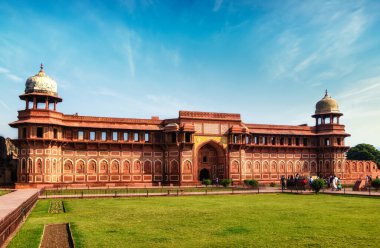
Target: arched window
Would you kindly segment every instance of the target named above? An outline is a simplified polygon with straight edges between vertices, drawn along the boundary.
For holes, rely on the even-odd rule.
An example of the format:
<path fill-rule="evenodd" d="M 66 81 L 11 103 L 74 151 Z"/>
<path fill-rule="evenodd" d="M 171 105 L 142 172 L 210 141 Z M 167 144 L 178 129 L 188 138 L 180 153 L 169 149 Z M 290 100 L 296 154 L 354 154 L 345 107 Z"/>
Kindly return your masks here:
<path fill-rule="evenodd" d="M 144 174 L 151 174 L 152 172 L 152 165 L 151 161 L 145 161 L 144 164 Z"/>
<path fill-rule="evenodd" d="M 36 172 L 37 174 L 42 173 L 42 159 L 37 159 L 36 166 Z"/>
<path fill-rule="evenodd" d="M 179 172 L 178 163 L 176 160 L 173 160 L 170 164 L 170 173 L 173 174 L 177 174 Z"/>
<path fill-rule="evenodd" d="M 25 173 L 26 171 L 26 160 L 24 159 L 22 159 L 21 164 L 21 173 Z"/>
<path fill-rule="evenodd" d="M 130 172 L 130 162 L 127 160 L 126 159 L 123 163 L 123 173 L 125 174 L 129 174 Z"/>
<path fill-rule="evenodd" d="M 155 160 L 154 167 L 155 167 L 154 170 L 156 174 L 161 174 L 162 172 L 162 165 L 161 161 L 157 160 L 156 162 Z"/>

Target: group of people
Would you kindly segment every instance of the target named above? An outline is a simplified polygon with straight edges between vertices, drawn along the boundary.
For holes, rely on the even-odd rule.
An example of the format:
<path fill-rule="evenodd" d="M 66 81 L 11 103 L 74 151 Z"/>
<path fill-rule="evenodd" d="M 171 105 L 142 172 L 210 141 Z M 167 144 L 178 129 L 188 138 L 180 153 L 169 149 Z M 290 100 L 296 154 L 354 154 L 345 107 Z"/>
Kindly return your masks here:
<path fill-rule="evenodd" d="M 342 190 L 342 185 L 340 180 L 336 175 L 332 175 L 330 176 L 325 178 L 326 183 L 328 188 L 331 188 L 332 191 L 338 191 Z"/>
<path fill-rule="evenodd" d="M 319 180 L 319 177 L 307 177 L 296 174 L 295 176 L 291 175 L 286 179 L 283 175 L 281 178 L 281 185 L 283 190 L 286 189 L 295 189 L 306 190 L 307 183 L 309 185 L 309 189 L 313 188 L 312 187 L 313 181 L 318 178 Z M 338 191 L 342 190 L 342 185 L 340 179 L 335 175 L 330 175 L 332 176 L 321 178 L 324 179 L 328 188 L 331 188 L 332 191 Z"/>
<path fill-rule="evenodd" d="M 306 190 L 306 187 L 308 180 L 306 177 L 302 176 L 297 173 L 295 176 L 291 175 L 286 179 L 285 176 L 282 176 L 280 180 L 281 182 L 282 189 L 295 189 Z"/>

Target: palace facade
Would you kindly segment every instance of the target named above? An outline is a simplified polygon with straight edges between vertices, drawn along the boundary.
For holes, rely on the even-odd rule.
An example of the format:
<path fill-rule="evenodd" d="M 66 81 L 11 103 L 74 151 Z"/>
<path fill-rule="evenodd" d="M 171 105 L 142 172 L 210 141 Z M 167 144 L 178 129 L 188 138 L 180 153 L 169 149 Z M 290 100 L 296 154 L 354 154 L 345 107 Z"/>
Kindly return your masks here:
<path fill-rule="evenodd" d="M 324 176 L 334 174 L 346 181 L 353 181 L 366 175 L 379 175 L 376 163 L 368 161 L 349 161 L 345 159 L 345 153 L 349 148 L 345 143 L 345 138 L 349 136 L 340 120 L 343 114 L 339 110 L 337 102 L 327 94 L 316 104 L 315 115 L 315 126 L 307 126 L 250 124 L 242 121 L 240 114 L 180 111 L 177 118 L 165 119 L 154 117 L 147 119 L 98 117 L 63 114 L 57 110 L 57 105 L 63 101 L 57 94 L 57 83 L 46 75 L 42 66 L 37 75 L 27 78 L 25 91 L 19 98 L 25 102 L 25 109 L 18 112 L 18 120 L 9 125 L 18 129 L 18 139 L 14 140 L 18 150 L 17 187 L 36 187 L 69 185 L 104 186 L 145 185 L 196 185 L 206 178 L 215 179 L 232 178 L 237 184 L 246 179 L 254 179 L 267 183 L 279 180 L 283 174 L 286 177 L 297 174 L 311 176 L 317 175 Z"/>

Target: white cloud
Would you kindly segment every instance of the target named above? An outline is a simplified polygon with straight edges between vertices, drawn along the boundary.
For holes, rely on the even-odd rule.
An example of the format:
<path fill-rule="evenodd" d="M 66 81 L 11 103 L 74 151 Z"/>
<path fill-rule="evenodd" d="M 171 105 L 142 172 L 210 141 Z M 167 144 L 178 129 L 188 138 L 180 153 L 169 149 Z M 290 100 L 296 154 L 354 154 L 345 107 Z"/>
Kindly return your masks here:
<path fill-rule="evenodd" d="M 299 72 L 305 69 L 311 65 L 314 62 L 318 59 L 318 54 L 316 53 L 312 53 L 312 54 L 303 60 L 297 65 L 294 68 L 294 72 Z"/>
<path fill-rule="evenodd" d="M 121 94 L 117 92 L 112 90 L 109 88 L 99 88 L 96 90 L 94 90 L 90 92 L 91 94 L 95 95 L 111 97 L 121 97 Z"/>
<path fill-rule="evenodd" d="M 349 140 L 351 145 L 355 145 L 363 142 L 372 144 L 376 146 L 380 145 L 377 134 L 380 132 L 380 111 L 378 107 L 380 104 L 380 76 L 376 76 L 374 77 L 366 78 L 352 82 L 347 88 L 336 96 L 342 112 L 344 113 L 343 124 L 346 124 L 346 128 L 347 132 L 352 134 L 352 136 Z"/>
<path fill-rule="evenodd" d="M 134 59 L 132 46 L 131 46 L 130 42 L 127 42 L 125 45 L 126 50 L 127 54 L 129 70 L 132 77 L 136 76 L 135 75 L 135 64 Z"/>
<path fill-rule="evenodd" d="M 333 4 L 326 4 L 316 1 L 311 4 L 289 5 L 283 13 L 277 13 L 276 19 L 283 19 L 287 21 L 296 21 L 303 20 L 303 24 L 289 25 L 279 35 L 277 43 L 278 52 L 271 56 L 268 56 L 271 62 L 268 68 L 272 73 L 274 79 L 289 78 L 295 82 L 301 82 L 311 84 L 321 84 L 327 81 L 348 75 L 358 66 L 357 61 L 356 54 L 368 48 L 368 44 L 358 43 L 358 41 L 367 30 L 372 23 L 372 19 L 370 15 L 366 14 L 367 10 L 359 4 L 351 4 L 344 8 L 339 5 Z M 276 22 L 269 22 L 273 26 L 277 26 Z M 306 32 L 312 28 L 313 32 Z M 267 32 L 271 32 L 269 27 Z M 310 78 L 310 74 L 315 75 Z"/>
<path fill-rule="evenodd" d="M 11 80 L 18 83 L 23 81 L 24 80 L 20 77 L 14 74 L 9 70 L 3 67 L 0 67 L 0 74 L 2 74 Z"/>
<path fill-rule="evenodd" d="M 358 81 L 353 84 L 354 86 L 343 92 L 336 97 L 339 99 L 347 99 L 351 100 L 355 98 L 364 94 L 365 94 L 365 97 L 368 97 L 368 93 L 374 93 L 380 96 L 380 76 L 376 76 L 378 77 L 374 77 L 363 79 Z"/>
<path fill-rule="evenodd" d="M 215 0 L 213 10 L 213 12 L 218 12 L 223 3 L 223 0 Z"/>
<path fill-rule="evenodd" d="M 0 106 L 1 106 L 6 109 L 9 110 L 10 110 L 10 108 L 4 101 L 0 100 Z"/>

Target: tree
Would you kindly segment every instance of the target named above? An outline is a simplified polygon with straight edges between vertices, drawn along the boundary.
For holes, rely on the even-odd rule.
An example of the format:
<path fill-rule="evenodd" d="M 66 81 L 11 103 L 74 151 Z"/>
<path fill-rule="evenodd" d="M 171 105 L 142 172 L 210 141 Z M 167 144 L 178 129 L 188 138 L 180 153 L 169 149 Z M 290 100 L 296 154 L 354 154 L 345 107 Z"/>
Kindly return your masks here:
<path fill-rule="evenodd" d="M 359 144 L 354 147 L 350 148 L 348 152 L 347 153 L 347 159 L 352 160 L 364 160 L 368 161 L 371 160 L 377 163 L 378 168 L 380 169 L 380 151 L 376 149 L 373 145 L 367 144 Z"/>

